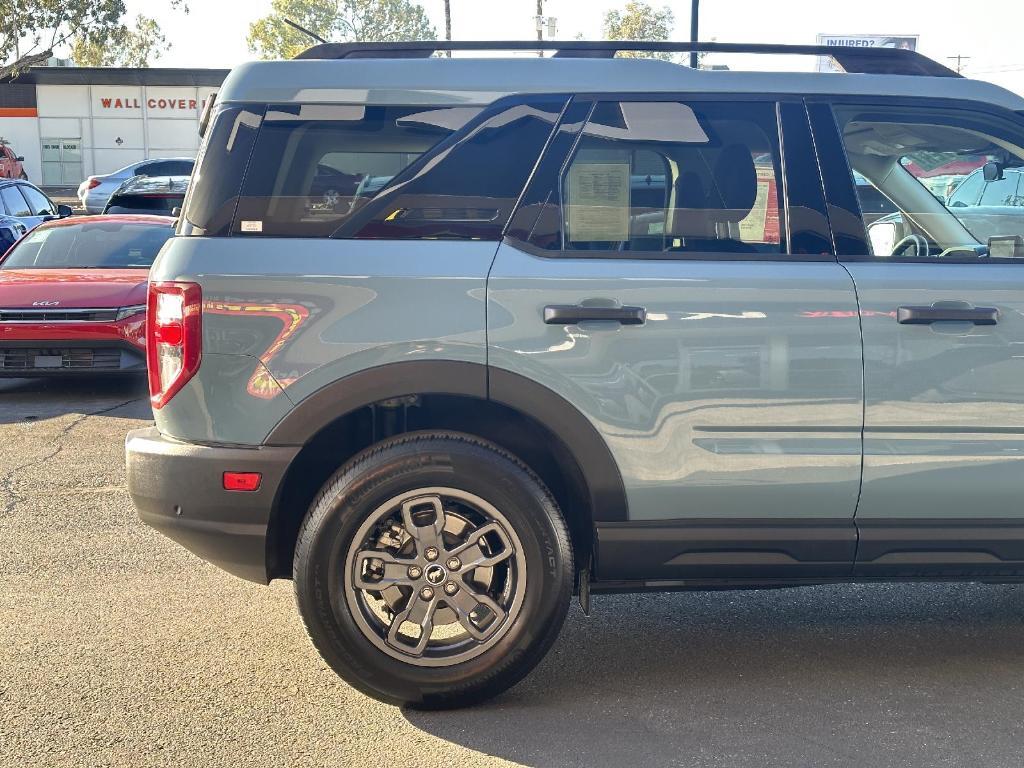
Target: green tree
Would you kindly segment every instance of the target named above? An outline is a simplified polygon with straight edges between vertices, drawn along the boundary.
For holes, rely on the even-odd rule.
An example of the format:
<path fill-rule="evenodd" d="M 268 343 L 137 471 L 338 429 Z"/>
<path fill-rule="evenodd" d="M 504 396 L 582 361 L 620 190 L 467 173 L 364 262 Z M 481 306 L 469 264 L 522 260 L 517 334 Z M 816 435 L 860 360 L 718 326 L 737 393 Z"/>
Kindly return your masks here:
<path fill-rule="evenodd" d="M 309 46 L 311 41 L 305 35 L 284 22 L 289 19 L 328 40 L 375 41 L 436 40 L 436 31 L 421 6 L 409 0 L 272 0 L 270 14 L 257 20 L 250 25 L 247 41 L 251 51 L 263 58 L 291 58 Z"/>
<path fill-rule="evenodd" d="M 603 37 L 608 40 L 669 41 L 675 23 L 673 11 L 667 5 L 658 10 L 642 0 L 630 0 L 623 10 L 613 10 L 606 13 L 603 24 Z M 669 53 L 632 52 L 621 52 L 622 57 L 645 57 L 671 60 L 673 55 Z"/>
<path fill-rule="evenodd" d="M 0 77 L 8 76 L 26 67 L 41 63 L 54 54 L 54 49 L 75 44 L 79 40 L 88 40 L 90 46 L 112 45 L 127 28 L 123 22 L 126 11 L 124 0 L 1 0 L 0 5 L 0 63 Z M 154 26 L 150 28 L 127 30 L 153 38 L 152 32 L 160 33 Z M 188 10 L 184 0 L 168 0 L 172 8 Z M 155 45 L 150 46 L 148 53 L 155 53 L 163 43 L 162 34 Z"/>
<path fill-rule="evenodd" d="M 78 66 L 89 66 L 94 67 L 107 66 L 148 67 L 151 58 L 157 58 L 170 47 L 155 20 L 140 14 L 136 17 L 133 29 L 122 23 L 115 30 L 100 36 L 90 32 L 76 36 L 72 43 L 71 57 Z"/>

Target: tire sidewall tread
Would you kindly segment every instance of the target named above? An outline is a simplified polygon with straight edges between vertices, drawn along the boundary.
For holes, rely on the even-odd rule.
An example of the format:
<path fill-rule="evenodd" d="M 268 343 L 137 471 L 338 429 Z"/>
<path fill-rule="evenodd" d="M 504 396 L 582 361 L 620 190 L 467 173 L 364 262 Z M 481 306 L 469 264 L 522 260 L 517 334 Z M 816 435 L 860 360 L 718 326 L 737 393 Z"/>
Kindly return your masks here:
<path fill-rule="evenodd" d="M 370 696 L 395 704 L 429 708 L 464 706 L 486 699 L 514 685 L 538 663 L 557 636 L 566 615 L 574 581 L 572 551 L 567 528 L 555 500 L 538 476 L 515 456 L 488 441 L 460 432 L 426 431 L 401 434 L 366 449 L 345 463 L 325 484 L 312 503 L 298 535 L 293 570 L 296 599 L 307 633 L 325 661 L 350 684 Z M 407 490 L 429 484 L 454 486 L 475 493 L 498 507 L 517 531 L 527 559 L 527 586 L 523 604 L 513 625 L 495 645 L 477 657 L 449 667 L 418 667 L 395 660 L 372 645 L 363 635 L 349 613 L 346 601 L 337 590 L 347 551 L 356 529 L 371 509 L 402 490 L 402 484 L 421 475 Z"/>

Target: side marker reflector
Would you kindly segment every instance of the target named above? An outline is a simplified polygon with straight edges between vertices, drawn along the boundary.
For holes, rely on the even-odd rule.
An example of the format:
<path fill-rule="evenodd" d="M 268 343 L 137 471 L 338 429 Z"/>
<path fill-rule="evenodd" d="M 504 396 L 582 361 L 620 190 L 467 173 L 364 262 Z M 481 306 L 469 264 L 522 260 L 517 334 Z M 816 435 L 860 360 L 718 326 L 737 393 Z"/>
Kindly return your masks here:
<path fill-rule="evenodd" d="M 261 482 L 261 473 L 257 472 L 237 472 L 227 471 L 223 473 L 223 489 L 231 491 L 245 491 L 249 492 L 258 490 Z"/>

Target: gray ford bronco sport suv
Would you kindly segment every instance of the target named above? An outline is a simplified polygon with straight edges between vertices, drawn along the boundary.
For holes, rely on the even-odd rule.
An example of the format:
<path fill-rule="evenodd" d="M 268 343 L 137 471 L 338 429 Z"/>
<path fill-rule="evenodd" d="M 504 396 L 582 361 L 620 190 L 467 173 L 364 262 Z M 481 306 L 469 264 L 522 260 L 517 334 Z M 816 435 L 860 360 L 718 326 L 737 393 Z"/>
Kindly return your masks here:
<path fill-rule="evenodd" d="M 556 638 L 574 591 L 587 608 L 590 592 L 792 586 L 842 581 L 943 580 L 1024 581 L 1024 220 L 1008 201 L 999 235 L 983 239 L 942 201 L 958 174 L 994 184 L 1024 164 L 1024 99 L 905 51 L 700 45 L 701 50 L 832 54 L 845 73 L 702 72 L 662 60 L 612 58 L 618 49 L 690 50 L 694 45 L 576 42 L 547 44 L 552 58 L 441 58 L 440 48 L 538 48 L 536 43 L 319 44 L 294 60 L 246 64 L 230 74 L 204 124 L 204 142 L 178 228 L 152 268 L 148 320 L 149 372 L 156 426 L 127 436 L 128 487 L 144 521 L 231 573 L 260 583 L 291 577 L 308 634 L 328 664 L 356 688 L 387 702 L 425 707 L 465 706 L 511 687 L 537 663 Z M 867 231 L 853 172 L 894 203 L 908 232 L 897 240 Z"/>

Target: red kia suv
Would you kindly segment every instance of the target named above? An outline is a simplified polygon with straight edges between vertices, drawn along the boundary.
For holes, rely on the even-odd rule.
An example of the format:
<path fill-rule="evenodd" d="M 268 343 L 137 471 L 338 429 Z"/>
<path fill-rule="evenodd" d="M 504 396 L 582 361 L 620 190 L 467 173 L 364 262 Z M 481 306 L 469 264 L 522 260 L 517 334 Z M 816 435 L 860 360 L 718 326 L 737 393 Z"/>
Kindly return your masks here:
<path fill-rule="evenodd" d="M 75 373 L 114 373 L 145 372 L 146 364 L 144 332 L 148 271 L 162 245 L 173 234 L 174 218 L 133 214 L 68 218 L 44 223 L 25 235 L 0 259 L 0 377 L 21 377 Z"/>

